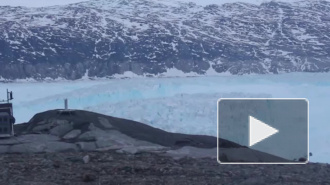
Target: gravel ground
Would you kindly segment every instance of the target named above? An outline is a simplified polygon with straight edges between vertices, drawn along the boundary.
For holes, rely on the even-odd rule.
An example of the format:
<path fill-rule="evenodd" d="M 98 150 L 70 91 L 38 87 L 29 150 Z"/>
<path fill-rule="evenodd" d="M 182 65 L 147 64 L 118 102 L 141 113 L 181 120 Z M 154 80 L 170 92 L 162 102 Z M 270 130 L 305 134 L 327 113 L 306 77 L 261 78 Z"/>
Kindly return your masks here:
<path fill-rule="evenodd" d="M 65 153 L 22 154 L 4 154 L 0 155 L 0 159 L 2 166 L 0 169 L 0 185 L 67 185 L 91 185 L 142 184 L 158 185 L 163 184 L 194 184 L 216 184 L 218 185 L 223 184 L 227 185 L 236 184 L 276 184 L 280 185 L 285 184 L 296 185 L 311 184 L 330 185 L 330 164 L 312 163 L 304 165 L 219 165 L 216 160 L 208 158 L 200 159 L 184 158 L 177 160 L 170 157 L 166 157 L 151 153 L 131 154 L 123 154 L 112 151 L 105 152 L 87 152 Z"/>

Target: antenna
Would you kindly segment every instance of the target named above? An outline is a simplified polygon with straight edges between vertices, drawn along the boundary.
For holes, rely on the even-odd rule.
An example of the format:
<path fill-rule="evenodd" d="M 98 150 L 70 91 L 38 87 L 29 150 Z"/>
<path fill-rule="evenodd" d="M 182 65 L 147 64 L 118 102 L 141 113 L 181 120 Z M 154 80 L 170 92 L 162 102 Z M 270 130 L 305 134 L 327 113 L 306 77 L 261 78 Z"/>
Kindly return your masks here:
<path fill-rule="evenodd" d="M 0 102 L 5 102 L 9 103 L 9 101 L 14 99 L 13 96 L 13 92 L 12 91 L 8 91 L 8 88 L 7 91 L 7 100 L 0 100 Z"/>
<path fill-rule="evenodd" d="M 9 101 L 13 99 L 13 95 L 12 91 L 9 92 L 7 88 L 7 103 L 9 103 Z"/>

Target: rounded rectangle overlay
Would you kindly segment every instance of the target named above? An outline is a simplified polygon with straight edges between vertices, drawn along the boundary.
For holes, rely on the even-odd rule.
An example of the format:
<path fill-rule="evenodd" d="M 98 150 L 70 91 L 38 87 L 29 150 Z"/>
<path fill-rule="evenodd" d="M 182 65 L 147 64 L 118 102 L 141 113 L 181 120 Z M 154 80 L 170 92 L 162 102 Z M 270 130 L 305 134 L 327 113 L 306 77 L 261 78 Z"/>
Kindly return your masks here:
<path fill-rule="evenodd" d="M 305 98 L 220 98 L 217 102 L 217 136 L 218 140 L 217 159 L 220 164 L 306 164 L 309 160 L 309 101 Z M 238 144 L 239 147 L 223 147 L 225 142 Z"/>

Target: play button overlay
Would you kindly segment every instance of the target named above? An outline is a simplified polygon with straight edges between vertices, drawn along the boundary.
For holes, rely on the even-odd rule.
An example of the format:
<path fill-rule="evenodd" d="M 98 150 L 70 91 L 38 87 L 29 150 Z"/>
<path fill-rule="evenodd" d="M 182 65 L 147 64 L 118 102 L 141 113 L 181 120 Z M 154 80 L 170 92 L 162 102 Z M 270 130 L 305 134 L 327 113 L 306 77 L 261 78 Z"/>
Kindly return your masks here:
<path fill-rule="evenodd" d="M 309 159 L 308 113 L 309 115 L 308 100 L 303 98 L 295 99 L 258 98 L 222 98 L 218 100 L 217 118 L 218 116 L 218 162 L 222 164 L 306 164 Z"/>
<path fill-rule="evenodd" d="M 249 134 L 249 145 L 250 147 L 263 140 L 269 137 L 278 132 L 278 130 L 255 118 L 251 116 L 249 116 L 249 126 L 250 130 Z"/>

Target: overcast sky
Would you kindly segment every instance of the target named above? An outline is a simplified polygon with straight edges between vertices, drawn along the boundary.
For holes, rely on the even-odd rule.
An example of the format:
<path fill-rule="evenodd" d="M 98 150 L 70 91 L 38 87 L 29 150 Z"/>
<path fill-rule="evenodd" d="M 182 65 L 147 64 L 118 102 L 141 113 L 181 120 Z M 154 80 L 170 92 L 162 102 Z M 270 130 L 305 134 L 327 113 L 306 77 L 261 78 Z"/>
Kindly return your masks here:
<path fill-rule="evenodd" d="M 10 5 L 11 6 L 20 6 L 35 7 L 39 7 L 57 5 L 62 5 L 74 3 L 79 2 L 86 1 L 88 0 L 0 0 L 0 6 Z M 203 5 L 210 4 L 221 4 L 231 2 L 237 2 L 237 1 L 254 3 L 255 4 L 259 4 L 264 1 L 270 1 L 268 0 L 176 0 L 179 1 L 190 2 L 194 2 L 197 4 Z M 284 0 L 286 1 L 288 0 Z"/>

